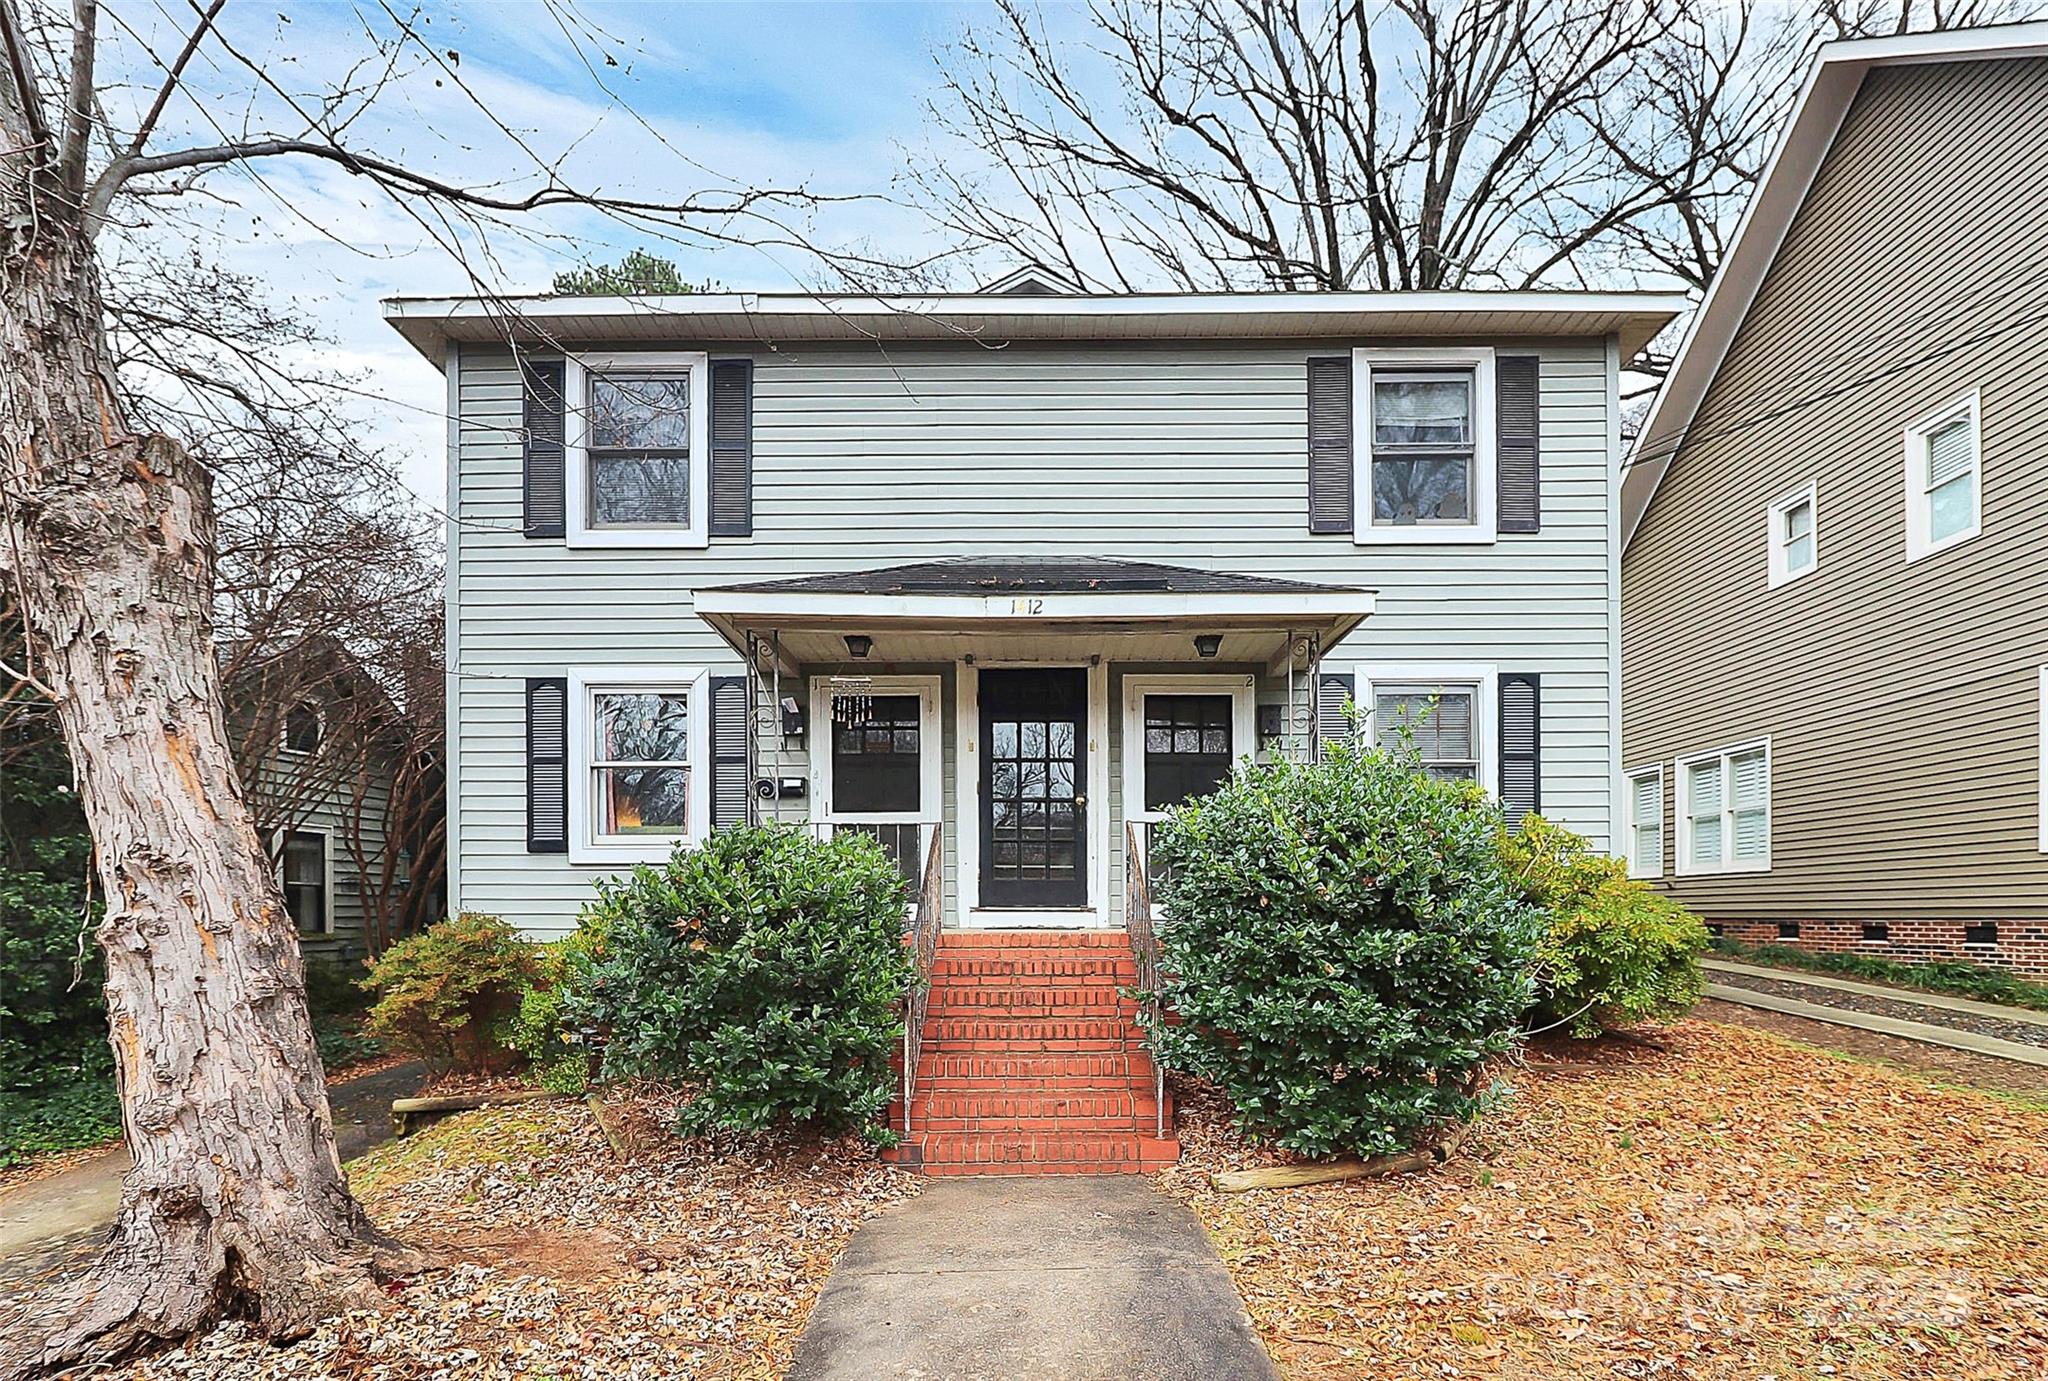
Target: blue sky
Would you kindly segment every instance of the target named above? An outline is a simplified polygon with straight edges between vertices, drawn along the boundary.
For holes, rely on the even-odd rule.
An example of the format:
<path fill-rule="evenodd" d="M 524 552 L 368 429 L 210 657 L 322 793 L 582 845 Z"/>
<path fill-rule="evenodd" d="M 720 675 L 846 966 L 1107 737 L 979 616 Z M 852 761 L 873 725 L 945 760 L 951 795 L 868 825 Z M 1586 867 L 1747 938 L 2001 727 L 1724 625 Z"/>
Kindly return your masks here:
<path fill-rule="evenodd" d="M 987 10 L 978 3 L 741 3 L 428 3 L 423 29 L 437 53 L 457 52 L 444 73 L 420 57 L 351 132 L 356 146 L 465 184 L 531 180 L 534 153 L 562 162 L 572 183 L 665 201 L 714 185 L 796 185 L 846 197 L 889 192 L 905 147 L 925 139 L 925 105 L 938 83 L 932 52 Z M 383 403 L 364 403 L 364 427 L 405 456 L 407 477 L 429 502 L 441 500 L 442 381 L 377 318 L 380 297 L 464 291 L 468 274 L 409 213 L 334 166 L 275 159 L 248 176 L 229 170 L 208 183 L 224 200 L 190 205 L 192 249 L 275 285 L 315 318 L 335 343 L 317 352 L 320 362 L 359 372 Z M 583 213 L 533 221 L 533 232 L 493 237 L 488 257 L 472 252 L 469 265 L 506 290 L 537 289 L 580 254 L 604 260 L 638 244 L 678 260 L 687 276 L 735 288 L 782 289 L 820 281 L 819 265 L 799 252 L 679 247 Z M 391 28 L 378 0 L 228 7 L 224 34 L 294 96 L 330 87 L 371 50 L 365 27 Z M 219 61 L 195 66 L 190 97 L 174 108 L 153 148 L 176 148 L 256 125 L 284 129 L 292 123 L 281 97 L 257 94 L 247 72 Z M 938 246 L 926 226 L 900 206 L 864 201 L 820 208 L 802 229 L 819 244 L 861 244 L 904 258 Z M 161 52 L 176 41 L 167 31 L 146 29 L 119 54 L 140 87 L 151 69 L 142 42 Z M 1047 6 L 1056 23 L 1078 17 Z"/>

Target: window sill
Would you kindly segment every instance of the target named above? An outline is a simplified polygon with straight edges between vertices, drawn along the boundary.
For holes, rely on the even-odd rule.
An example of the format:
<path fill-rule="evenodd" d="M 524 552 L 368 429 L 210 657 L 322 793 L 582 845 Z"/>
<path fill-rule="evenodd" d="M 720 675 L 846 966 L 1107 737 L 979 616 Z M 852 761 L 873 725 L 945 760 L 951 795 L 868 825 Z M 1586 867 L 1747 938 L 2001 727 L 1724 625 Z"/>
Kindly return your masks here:
<path fill-rule="evenodd" d="M 1357 545 L 1493 545 L 1498 541 L 1495 527 L 1478 524 L 1463 526 L 1378 526 L 1367 524 L 1356 527 L 1352 538 Z"/>
<path fill-rule="evenodd" d="M 1735 864 L 1710 867 L 1682 867 L 1676 870 L 1674 876 L 1681 878 L 1708 878 L 1729 876 L 1762 875 L 1772 872 L 1769 862 L 1759 864 Z"/>
<path fill-rule="evenodd" d="M 635 549 L 684 550 L 703 549 L 709 546 L 708 534 L 701 528 L 677 529 L 601 529 L 582 528 L 570 530 L 564 541 L 569 549 Z"/>
<path fill-rule="evenodd" d="M 1963 545 L 1980 535 L 1982 530 L 1980 525 L 1962 531 L 1932 545 L 1909 544 L 1905 561 L 1909 564 L 1937 555 Z"/>

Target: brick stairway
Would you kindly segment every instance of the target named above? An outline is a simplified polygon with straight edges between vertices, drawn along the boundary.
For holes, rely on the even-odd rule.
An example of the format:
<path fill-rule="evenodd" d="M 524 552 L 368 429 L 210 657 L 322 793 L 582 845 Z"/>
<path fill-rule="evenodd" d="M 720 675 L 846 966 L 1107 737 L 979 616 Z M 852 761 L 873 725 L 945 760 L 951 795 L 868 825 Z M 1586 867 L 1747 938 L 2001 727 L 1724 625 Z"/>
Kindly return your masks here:
<path fill-rule="evenodd" d="M 948 931 L 939 940 L 911 1112 L 913 1133 L 889 1158 L 934 1175 L 1102 1174 L 1147 1172 L 1178 1159 L 1169 1095 L 1166 1139 L 1158 1138 L 1153 1068 L 1133 1004 L 1121 995 L 1136 980 L 1132 950 L 1124 933 L 1095 931 Z"/>

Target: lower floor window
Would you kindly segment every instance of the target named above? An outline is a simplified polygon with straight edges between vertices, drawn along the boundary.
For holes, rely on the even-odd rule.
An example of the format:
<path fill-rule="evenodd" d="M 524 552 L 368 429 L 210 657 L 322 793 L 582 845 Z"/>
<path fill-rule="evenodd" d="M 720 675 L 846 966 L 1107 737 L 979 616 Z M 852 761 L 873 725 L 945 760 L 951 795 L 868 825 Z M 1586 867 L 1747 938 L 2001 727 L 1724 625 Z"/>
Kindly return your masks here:
<path fill-rule="evenodd" d="M 689 831 L 690 766 L 688 693 L 681 690 L 599 690 L 592 691 L 593 726 L 591 771 L 595 806 L 595 833 L 600 837 L 686 836 Z"/>
<path fill-rule="evenodd" d="M 1770 858 L 1770 762 L 1767 742 L 1723 750 L 1680 762 L 1681 800 L 1680 872 L 1768 871 Z"/>
<path fill-rule="evenodd" d="M 1632 774 L 1628 779 L 1627 862 L 1631 876 L 1660 877 L 1664 867 L 1664 794 L 1662 769 L 1658 768 Z"/>
<path fill-rule="evenodd" d="M 1375 685 L 1373 689 L 1373 720 L 1376 747 L 1397 752 L 1411 747 L 1421 767 L 1435 777 L 1476 781 L 1479 777 L 1479 746 L 1476 718 L 1477 687 L 1469 685 Z"/>
<path fill-rule="evenodd" d="M 301 933 L 326 933 L 330 928 L 330 902 L 328 884 L 328 838 L 320 831 L 292 831 L 286 836 L 281 855 L 281 878 L 287 910 Z"/>

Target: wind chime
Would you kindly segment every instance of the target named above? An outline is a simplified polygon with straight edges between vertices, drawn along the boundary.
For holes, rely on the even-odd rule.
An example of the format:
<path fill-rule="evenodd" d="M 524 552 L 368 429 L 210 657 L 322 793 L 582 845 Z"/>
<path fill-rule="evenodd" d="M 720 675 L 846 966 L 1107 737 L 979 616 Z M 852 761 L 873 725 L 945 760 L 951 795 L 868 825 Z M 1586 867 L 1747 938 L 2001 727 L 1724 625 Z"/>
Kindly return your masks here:
<path fill-rule="evenodd" d="M 865 725 L 870 719 L 873 711 L 872 676 L 834 676 L 830 679 L 831 695 L 831 716 L 834 723 L 841 726 Z"/>

